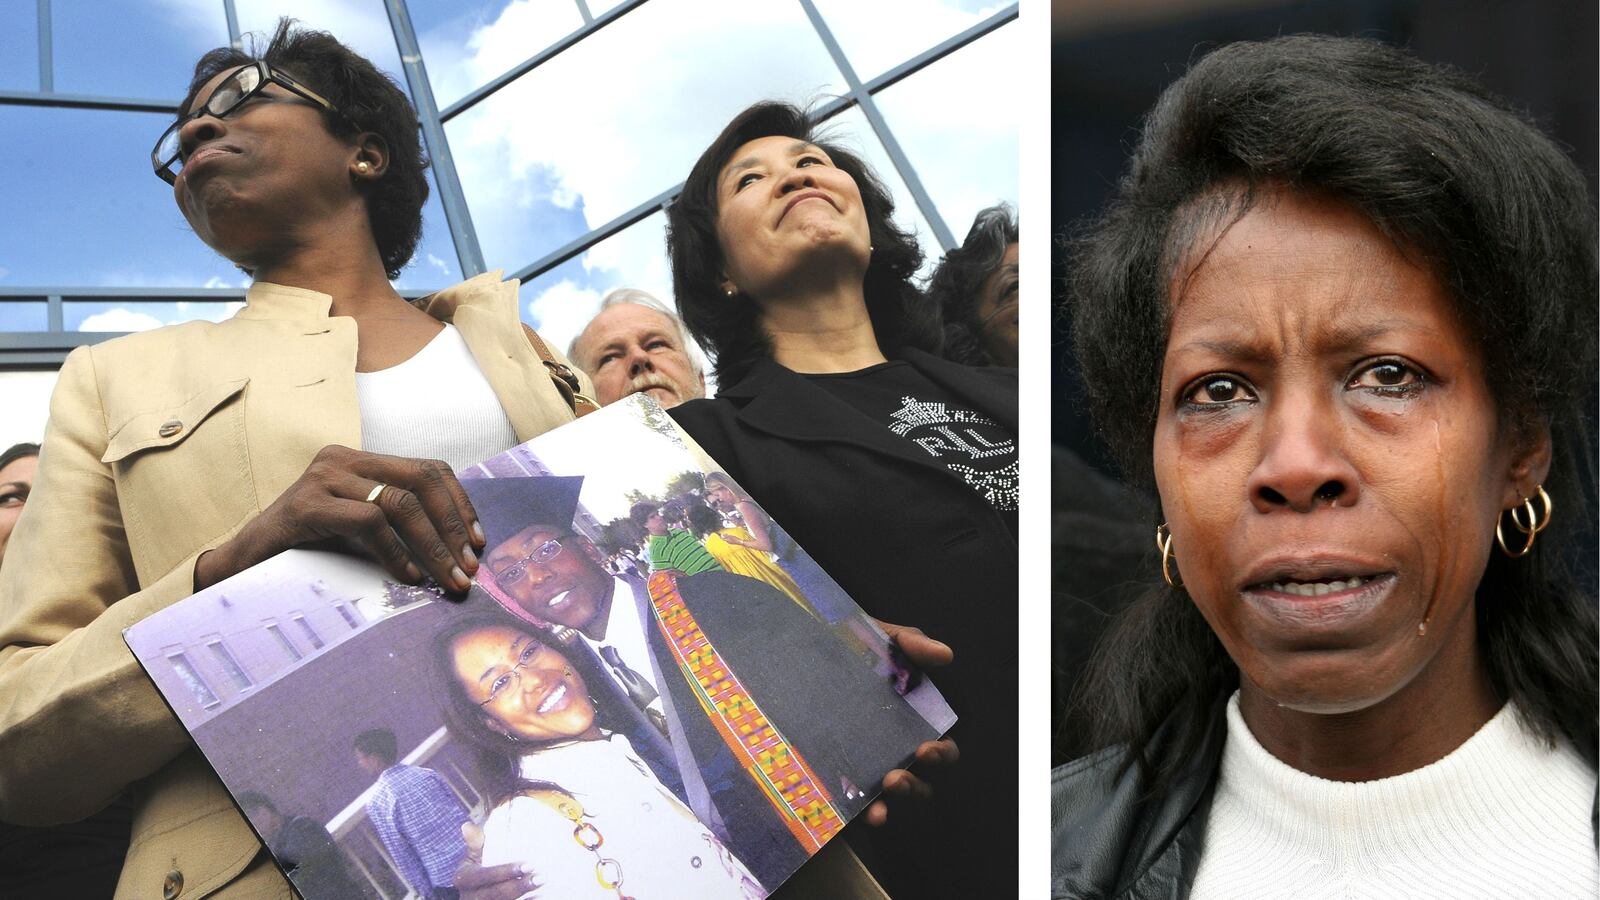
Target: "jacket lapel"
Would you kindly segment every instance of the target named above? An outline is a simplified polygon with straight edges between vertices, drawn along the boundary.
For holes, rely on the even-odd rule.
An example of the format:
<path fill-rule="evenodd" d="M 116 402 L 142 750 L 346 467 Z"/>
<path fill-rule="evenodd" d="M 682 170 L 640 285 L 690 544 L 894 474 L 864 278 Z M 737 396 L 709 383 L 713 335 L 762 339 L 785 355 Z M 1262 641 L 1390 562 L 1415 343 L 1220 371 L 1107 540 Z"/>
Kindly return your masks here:
<path fill-rule="evenodd" d="M 493 389 L 521 443 L 573 419 L 564 399 L 558 394 L 541 361 L 524 334 L 518 314 L 518 283 L 500 280 L 500 271 L 491 271 L 430 296 L 424 311 L 456 326 Z"/>

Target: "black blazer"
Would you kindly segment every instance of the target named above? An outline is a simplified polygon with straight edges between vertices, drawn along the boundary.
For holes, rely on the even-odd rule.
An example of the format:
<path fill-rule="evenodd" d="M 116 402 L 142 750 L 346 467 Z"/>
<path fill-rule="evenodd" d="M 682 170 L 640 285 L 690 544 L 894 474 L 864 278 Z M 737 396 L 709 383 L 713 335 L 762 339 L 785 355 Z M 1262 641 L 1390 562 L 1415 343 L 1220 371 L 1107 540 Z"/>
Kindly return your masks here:
<path fill-rule="evenodd" d="M 671 410 L 672 417 L 870 614 L 892 623 L 916 626 L 955 649 L 955 663 L 930 675 L 961 719 L 951 733 L 963 753 L 961 762 L 939 782 L 932 815 L 901 814 L 899 822 L 873 837 L 877 852 L 906 862 L 873 867 L 894 896 L 927 897 L 1015 894 L 1013 835 L 1017 791 L 1017 698 L 1018 572 L 1017 545 L 1002 517 L 967 484 L 911 443 L 802 376 L 764 359 L 739 383 L 723 388 L 716 399 L 689 402 Z M 1015 435 L 1018 421 L 1016 370 L 965 367 L 913 349 L 898 355 L 949 394 L 949 399 L 987 416 Z M 874 851 L 857 844 L 870 863 Z"/>

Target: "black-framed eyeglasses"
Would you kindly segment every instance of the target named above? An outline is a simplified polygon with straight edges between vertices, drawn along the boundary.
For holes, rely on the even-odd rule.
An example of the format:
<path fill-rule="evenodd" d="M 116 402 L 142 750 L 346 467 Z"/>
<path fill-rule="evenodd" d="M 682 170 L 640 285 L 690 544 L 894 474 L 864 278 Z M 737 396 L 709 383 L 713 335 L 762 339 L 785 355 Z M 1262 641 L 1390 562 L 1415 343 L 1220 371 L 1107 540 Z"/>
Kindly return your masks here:
<path fill-rule="evenodd" d="M 184 162 L 179 132 L 188 121 L 208 114 L 218 118 L 226 117 L 252 98 L 262 92 L 268 84 L 276 84 L 342 117 L 343 113 L 329 101 L 289 76 L 275 70 L 263 61 L 257 61 L 236 70 L 218 84 L 204 101 L 196 105 L 188 114 L 181 116 L 164 131 L 152 150 L 151 161 L 155 174 L 169 184 L 174 184 Z"/>
<path fill-rule="evenodd" d="M 530 639 L 520 653 L 517 660 L 509 671 L 499 676 L 491 683 L 487 698 L 476 703 L 481 707 L 487 707 L 494 704 L 504 696 L 508 696 L 507 691 L 520 684 L 521 670 L 529 664 L 544 646 L 540 641 Z"/>
<path fill-rule="evenodd" d="M 563 546 L 559 539 L 552 538 L 540 544 L 532 551 L 496 573 L 497 580 L 506 583 L 514 582 L 520 579 L 525 573 L 529 564 L 546 565 L 553 560 L 562 552 Z"/>

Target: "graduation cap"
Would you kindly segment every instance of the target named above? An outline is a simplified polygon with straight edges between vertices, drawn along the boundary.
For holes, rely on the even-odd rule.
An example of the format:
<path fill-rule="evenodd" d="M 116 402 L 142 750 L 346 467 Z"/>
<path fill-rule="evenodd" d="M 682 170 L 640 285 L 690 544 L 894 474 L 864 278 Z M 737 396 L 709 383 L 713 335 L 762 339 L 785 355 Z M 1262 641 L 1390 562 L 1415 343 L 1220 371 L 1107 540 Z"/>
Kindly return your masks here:
<path fill-rule="evenodd" d="M 543 476 L 539 477 L 507 477 L 466 479 L 461 482 L 471 501 L 486 535 L 486 553 L 532 525 L 551 526 L 561 531 L 570 531 L 573 525 L 583 480 L 582 476 Z"/>

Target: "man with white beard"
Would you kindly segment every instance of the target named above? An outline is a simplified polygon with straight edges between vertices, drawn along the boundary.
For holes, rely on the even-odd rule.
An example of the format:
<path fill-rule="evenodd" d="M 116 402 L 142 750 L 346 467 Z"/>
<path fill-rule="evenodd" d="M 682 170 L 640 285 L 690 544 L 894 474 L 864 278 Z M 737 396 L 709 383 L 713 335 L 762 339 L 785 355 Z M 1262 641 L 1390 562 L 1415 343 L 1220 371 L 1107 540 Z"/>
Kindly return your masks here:
<path fill-rule="evenodd" d="M 705 397 L 705 378 L 700 366 L 688 350 L 688 338 L 681 321 L 660 300 L 641 290 L 622 288 L 606 294 L 599 313 L 572 342 L 567 356 L 594 379 L 597 401 L 604 406 L 637 392 L 648 392 L 666 409 L 688 400 Z"/>

